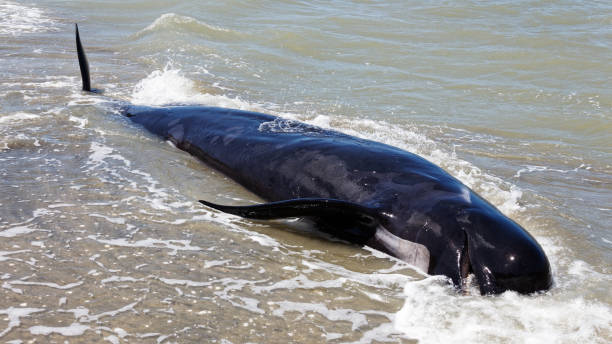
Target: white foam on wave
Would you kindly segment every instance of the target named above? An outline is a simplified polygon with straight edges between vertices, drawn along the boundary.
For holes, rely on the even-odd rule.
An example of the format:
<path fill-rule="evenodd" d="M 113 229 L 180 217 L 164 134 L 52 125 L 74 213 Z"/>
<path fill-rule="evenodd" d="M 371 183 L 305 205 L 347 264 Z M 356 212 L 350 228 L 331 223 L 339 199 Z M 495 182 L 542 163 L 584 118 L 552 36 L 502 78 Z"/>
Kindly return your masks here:
<path fill-rule="evenodd" d="M 213 95 L 199 92 L 194 82 L 183 75 L 180 69 L 173 68 L 170 63 L 162 70 L 156 70 L 151 73 L 134 87 L 131 97 L 131 102 L 135 104 L 148 105 L 191 104 L 214 106 L 247 110 L 257 109 L 261 110 L 258 106 L 236 98 L 232 98 L 222 95 Z"/>
<path fill-rule="evenodd" d="M 461 296 L 442 278 L 438 276 L 419 281 L 408 283 L 405 288 L 406 303 L 396 316 L 395 327 L 421 343 L 467 342 L 476 343 L 504 342 L 515 343 L 548 343 L 605 342 L 601 335 L 606 333 L 610 335 L 610 309 L 604 305 L 586 301 L 580 297 L 568 300 L 559 298 L 550 293 L 532 296 L 524 296 L 510 291 L 498 296 L 488 297 L 477 295 Z"/>
<path fill-rule="evenodd" d="M 321 270 L 329 272 L 356 283 L 373 288 L 393 288 L 398 285 L 401 286 L 414 279 L 413 278 L 404 274 L 394 273 L 382 273 L 378 272 L 372 273 L 362 273 L 350 270 L 338 265 L 319 260 L 313 261 L 303 260 L 301 264 L 312 270 Z"/>
<path fill-rule="evenodd" d="M 571 280 L 566 281 L 565 283 L 569 284 L 571 283 L 582 284 L 588 281 L 599 281 L 605 284 L 610 284 L 612 281 L 612 275 L 599 272 L 594 270 L 593 267 L 584 261 L 580 260 L 573 260 L 569 265 L 567 271 L 568 276 L 571 276 Z"/>
<path fill-rule="evenodd" d="M 177 251 L 198 251 L 203 249 L 198 246 L 192 246 L 190 240 L 164 240 L 151 238 L 134 241 L 130 241 L 125 239 L 101 239 L 91 234 L 88 238 L 103 244 L 114 246 L 144 248 L 169 249 L 173 251 L 172 255 L 176 254 Z"/>
<path fill-rule="evenodd" d="M 13 260 L 22 261 L 19 259 L 8 257 L 8 255 L 30 252 L 30 250 L 19 250 L 15 251 L 0 251 L 0 262 L 8 260 Z"/>
<path fill-rule="evenodd" d="M 101 143 L 97 142 L 92 142 L 90 148 L 91 155 L 88 158 L 88 165 L 91 165 L 90 170 L 93 170 L 104 164 L 106 159 L 112 159 L 122 161 L 125 165 L 129 167 L 131 163 L 124 157 L 119 154 L 113 154 L 114 149 Z"/>
<path fill-rule="evenodd" d="M 111 217 L 100 214 L 92 213 L 88 216 L 102 218 L 111 223 L 116 224 L 124 224 L 126 223 L 126 219 L 122 217 Z"/>
<path fill-rule="evenodd" d="M 316 281 L 310 280 L 305 274 L 301 274 L 293 278 L 279 281 L 271 285 L 263 286 L 254 286 L 250 288 L 257 294 L 262 293 L 268 293 L 280 289 L 288 289 L 292 290 L 299 289 L 315 289 L 322 288 L 320 289 L 342 288 L 347 279 L 342 277 L 337 279 L 320 281 Z"/>
<path fill-rule="evenodd" d="M 231 32 L 231 30 L 217 26 L 208 24 L 191 17 L 177 14 L 173 13 L 165 13 L 159 17 L 154 20 L 151 24 L 137 33 L 136 32 L 136 37 L 139 37 L 145 34 L 158 31 L 166 30 L 186 25 L 190 25 L 212 31 L 223 32 Z"/>
<path fill-rule="evenodd" d="M 5 87 L 17 89 L 30 88 L 44 89 L 51 88 L 58 88 L 62 89 L 71 88 L 77 86 L 77 78 L 72 76 L 44 76 L 44 81 L 40 80 L 28 82 L 5 82 L 1 84 Z"/>
<path fill-rule="evenodd" d="M 573 172 L 576 172 L 581 169 L 592 169 L 589 165 L 581 164 L 573 169 L 566 170 L 558 169 L 551 168 L 546 166 L 532 165 L 524 165 L 524 168 L 518 170 L 514 177 L 520 178 L 522 174 L 532 173 L 537 172 L 553 172 L 565 174 Z"/>
<path fill-rule="evenodd" d="M 171 279 L 158 277 L 157 279 L 163 283 L 172 286 L 179 285 L 187 287 L 195 287 L 199 288 L 204 287 L 209 287 L 217 284 L 221 284 L 215 288 L 214 294 L 218 297 L 228 302 L 236 307 L 242 308 L 254 313 L 263 314 L 266 312 L 259 307 L 260 300 L 244 296 L 235 295 L 233 292 L 239 291 L 249 286 L 251 287 L 259 283 L 265 282 L 268 280 L 249 280 L 229 278 L 212 279 L 208 281 L 198 281 Z"/>
<path fill-rule="evenodd" d="M 101 282 L 102 284 L 111 283 L 134 282 L 138 282 L 143 281 L 146 279 L 139 278 L 135 278 L 128 276 L 112 276 L 110 277 L 102 280 Z"/>
<path fill-rule="evenodd" d="M 50 282 L 40 282 L 30 281 L 14 280 L 16 281 L 12 281 L 6 282 L 10 285 L 16 285 L 39 286 L 43 286 L 58 289 L 65 290 L 74 288 L 83 284 L 83 282 L 82 281 L 71 283 L 64 285 L 60 285 L 56 283 Z"/>
<path fill-rule="evenodd" d="M 43 326 L 41 325 L 33 326 L 29 328 L 30 333 L 34 335 L 49 335 L 53 333 L 59 334 L 63 336 L 78 336 L 82 335 L 85 331 L 90 329 L 90 326 L 77 323 L 72 323 L 71 325 L 58 327 L 50 326 Z"/>
<path fill-rule="evenodd" d="M 35 119 L 40 117 L 39 115 L 23 112 L 19 112 L 9 115 L 0 116 L 0 124 L 12 124 L 16 122 L 20 122 L 22 121 Z"/>
<path fill-rule="evenodd" d="M 0 35 L 11 35 L 15 36 L 23 34 L 52 31 L 57 29 L 56 26 L 57 25 L 56 21 L 52 19 L 42 10 L 38 8 L 24 5 L 10 1 L 2 1 L 0 4 L 0 28 Z"/>
<path fill-rule="evenodd" d="M 20 308 L 10 307 L 6 309 L 0 309 L 0 314 L 3 314 L 7 316 L 9 322 L 7 328 L 0 332 L 0 338 L 7 334 L 14 328 L 20 326 L 21 323 L 20 319 L 28 316 L 31 314 L 44 311 L 46 309 L 38 308 Z"/>
<path fill-rule="evenodd" d="M 0 232 L 0 237 L 4 237 L 6 238 L 18 236 L 27 234 L 36 231 L 40 231 L 40 229 L 31 228 L 26 226 L 17 226 L 1 231 Z"/>
<path fill-rule="evenodd" d="M 52 209 L 55 208 L 72 207 L 76 206 L 75 204 L 69 203 L 56 203 L 48 206 L 48 208 Z"/>
<path fill-rule="evenodd" d="M 171 279 L 167 278 L 160 278 L 162 277 L 158 278 L 161 282 L 171 286 L 178 285 L 189 287 L 207 287 L 213 284 L 214 281 L 210 281 L 204 282 L 188 280 Z"/>
<path fill-rule="evenodd" d="M 350 309 L 343 309 L 339 308 L 331 309 L 327 307 L 327 305 L 320 303 L 307 303 L 287 301 L 280 301 L 276 302 L 269 302 L 279 307 L 273 311 L 273 315 L 281 317 L 287 312 L 298 312 L 304 315 L 307 313 L 317 313 L 331 321 L 347 321 L 352 323 L 352 331 L 358 330 L 361 327 L 367 325 L 367 319 L 365 315 L 357 311 Z"/>
<path fill-rule="evenodd" d="M 129 304 L 114 310 L 106 311 L 98 314 L 92 315 L 89 314 L 90 310 L 86 308 L 81 306 L 74 309 L 70 309 L 66 310 L 60 309 L 59 312 L 72 313 L 75 319 L 81 323 L 98 322 L 101 318 L 108 317 L 113 317 L 121 313 L 130 311 L 135 312 L 134 307 L 141 301 L 141 297 L 138 300 Z"/>
<path fill-rule="evenodd" d="M 88 120 L 84 118 L 76 117 L 71 115 L 69 118 L 70 121 L 75 122 L 77 123 L 77 127 L 83 130 L 88 123 Z"/>

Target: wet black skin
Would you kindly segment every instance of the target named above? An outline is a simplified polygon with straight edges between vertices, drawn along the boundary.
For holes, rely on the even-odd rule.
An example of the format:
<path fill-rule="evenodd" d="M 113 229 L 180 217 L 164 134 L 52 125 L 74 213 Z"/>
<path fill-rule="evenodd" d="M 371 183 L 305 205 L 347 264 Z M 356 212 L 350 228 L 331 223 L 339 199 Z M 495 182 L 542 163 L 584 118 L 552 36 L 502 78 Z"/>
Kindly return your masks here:
<path fill-rule="evenodd" d="M 130 119 L 215 168 L 267 201 L 278 201 L 302 198 L 325 198 L 350 201 L 369 209 L 369 214 L 395 236 L 426 246 L 430 253 L 428 274 L 448 276 L 456 286 L 460 286 L 470 272 L 474 273 L 482 294 L 496 294 L 510 289 L 525 294 L 548 289 L 552 282 L 549 262 L 541 247 L 529 233 L 471 190 L 437 166 L 416 155 L 382 143 L 366 140 L 265 114 L 213 107 L 183 106 L 154 108 L 132 106 L 125 109 L 125 113 Z M 340 221 L 334 216 L 312 216 L 324 230 L 343 239 L 388 252 L 373 236 L 373 229 L 345 217 Z"/>

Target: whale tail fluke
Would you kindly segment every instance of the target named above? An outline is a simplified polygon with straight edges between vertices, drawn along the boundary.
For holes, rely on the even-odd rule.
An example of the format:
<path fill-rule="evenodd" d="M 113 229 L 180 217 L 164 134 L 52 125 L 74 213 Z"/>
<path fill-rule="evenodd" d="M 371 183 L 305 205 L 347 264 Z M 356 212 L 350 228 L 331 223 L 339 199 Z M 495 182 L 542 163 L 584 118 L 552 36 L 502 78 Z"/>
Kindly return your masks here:
<path fill-rule="evenodd" d="M 92 92 L 90 79 L 89 66 L 86 55 L 81 42 L 78 28 L 78 24 L 75 23 L 76 40 L 76 44 L 79 64 L 82 80 L 82 89 L 85 91 Z"/>

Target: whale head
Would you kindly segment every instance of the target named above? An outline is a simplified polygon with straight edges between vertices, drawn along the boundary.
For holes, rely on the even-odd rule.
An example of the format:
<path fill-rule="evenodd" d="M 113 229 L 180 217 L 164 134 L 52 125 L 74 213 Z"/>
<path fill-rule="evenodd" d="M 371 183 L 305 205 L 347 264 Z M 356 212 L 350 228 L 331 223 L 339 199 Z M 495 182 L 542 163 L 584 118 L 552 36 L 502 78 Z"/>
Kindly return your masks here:
<path fill-rule="evenodd" d="M 425 245 L 430 252 L 431 257 L 428 273 L 436 275 L 440 274 L 449 276 L 457 287 L 466 288 L 473 275 L 482 295 L 497 294 L 510 290 L 524 294 L 528 294 L 549 289 L 552 284 L 551 267 L 545 252 L 533 236 L 517 223 L 503 214 L 495 207 L 472 192 L 469 197 L 462 199 L 457 198 L 444 200 L 422 212 L 423 220 L 411 224 L 404 221 L 404 230 L 391 230 L 401 237 Z M 403 225 L 397 222 L 389 225 L 394 226 Z"/>
<path fill-rule="evenodd" d="M 525 294 L 549 289 L 552 284 L 551 268 L 547 257 L 542 248 L 533 237 L 523 228 L 515 222 L 500 213 L 497 209 L 488 207 L 466 208 L 457 216 L 457 222 L 460 228 L 464 231 L 466 238 L 460 259 L 464 265 L 461 275 L 462 279 L 466 278 L 466 272 L 472 272 L 476 278 L 481 294 L 497 294 L 509 290 Z M 465 265 L 469 265 L 469 270 Z"/>

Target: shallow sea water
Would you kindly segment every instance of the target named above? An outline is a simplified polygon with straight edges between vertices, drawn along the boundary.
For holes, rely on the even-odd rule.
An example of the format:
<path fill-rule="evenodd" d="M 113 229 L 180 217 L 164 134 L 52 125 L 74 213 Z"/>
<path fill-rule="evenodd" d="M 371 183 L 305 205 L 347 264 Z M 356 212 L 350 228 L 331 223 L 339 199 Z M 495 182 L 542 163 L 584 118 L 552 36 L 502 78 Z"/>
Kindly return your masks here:
<path fill-rule="evenodd" d="M 52 342 L 370 343 L 391 342 L 606 343 L 612 341 L 612 270 L 612 6 L 606 2 L 538 1 L 443 2 L 393 1 L 234 1 L 203 3 L 196 1 L 152 1 L 32 2 L 0 1 L 0 203 L 0 340 L 7 343 Z M 117 115 L 116 108 L 126 102 L 146 105 L 199 104 L 261 111 L 397 146 L 418 154 L 443 167 L 528 229 L 544 247 L 552 264 L 555 283 L 550 291 L 529 297 L 510 292 L 497 296 L 461 295 L 444 278 L 424 275 L 389 256 L 324 237 L 300 221 L 253 222 L 201 208 L 196 200 L 242 204 L 260 200 L 224 176 Z M 104 95 L 82 94 L 74 44 L 73 22 L 79 22 L 95 85 Z"/>

